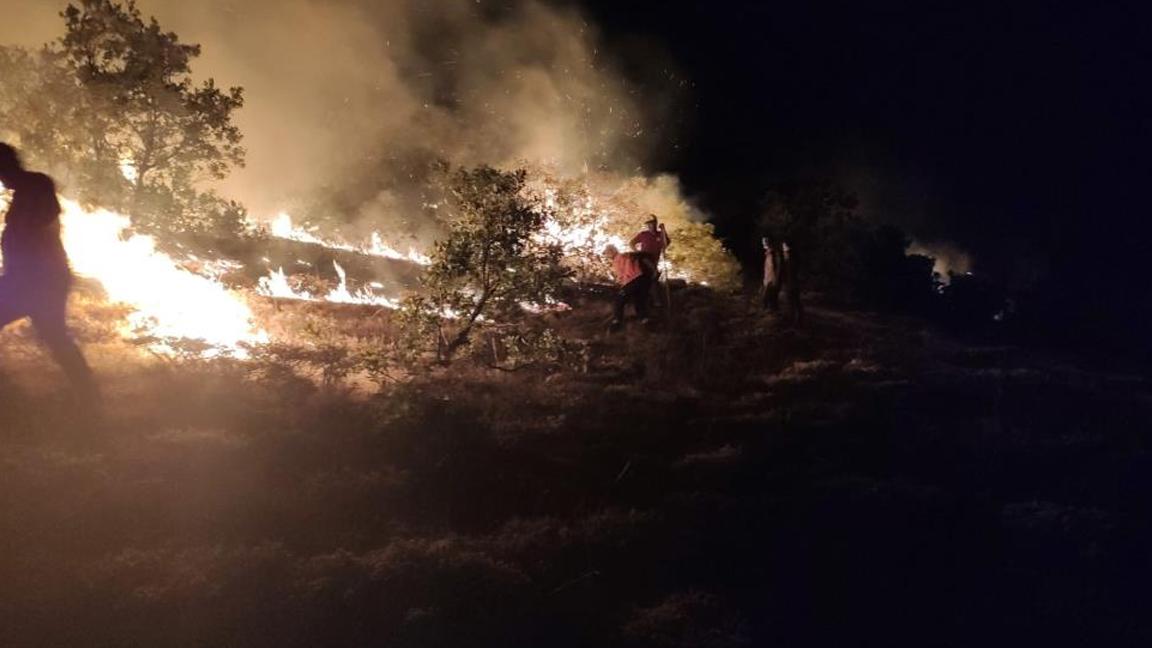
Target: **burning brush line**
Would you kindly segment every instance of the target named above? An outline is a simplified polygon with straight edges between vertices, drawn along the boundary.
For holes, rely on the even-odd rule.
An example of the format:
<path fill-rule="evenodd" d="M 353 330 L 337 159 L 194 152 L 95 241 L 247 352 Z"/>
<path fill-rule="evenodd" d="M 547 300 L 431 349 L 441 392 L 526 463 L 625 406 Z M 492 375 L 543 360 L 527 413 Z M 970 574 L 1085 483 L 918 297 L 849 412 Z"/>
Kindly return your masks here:
<path fill-rule="evenodd" d="M 162 341 L 166 339 L 198 340 L 210 348 L 202 355 L 244 357 L 248 346 L 267 343 L 270 337 L 258 322 L 249 303 L 250 293 L 232 290 L 222 282 L 223 275 L 238 268 L 236 261 L 195 257 L 179 260 L 159 250 L 153 237 L 132 232 L 129 216 L 104 209 L 85 209 L 78 202 L 61 197 L 62 239 L 76 274 L 101 284 L 110 302 L 124 304 L 133 309 L 120 328 L 125 338 L 148 337 L 160 340 L 149 347 L 162 354 L 172 350 Z M 573 214 L 557 214 L 546 222 L 539 238 L 561 246 L 572 263 L 598 261 L 599 252 L 610 244 L 626 250 L 626 240 L 608 230 L 609 219 L 589 203 Z M 346 270 L 336 261 L 332 262 L 340 283 L 322 295 L 294 287 L 281 267 L 260 279 L 254 292 L 261 297 L 318 302 L 365 305 L 394 309 L 402 306 L 398 297 L 379 294 L 384 285 L 372 282 L 359 289 L 350 289 Z M 315 244 L 328 248 L 400 260 L 427 267 L 433 259 L 412 247 L 405 254 L 390 244 L 377 231 L 361 246 L 321 236 L 293 224 L 290 215 L 280 214 L 268 227 L 274 237 Z M 567 310 L 568 304 L 522 304 L 527 312 Z M 0 211 L 6 211 L 8 196 L 0 191 Z M 441 313 L 451 319 L 456 313 Z"/>
<path fill-rule="evenodd" d="M 259 327 L 245 297 L 225 286 L 219 277 L 236 266 L 233 262 L 192 258 L 200 272 L 193 272 L 167 254 L 158 250 L 154 239 L 148 235 L 129 234 L 131 222 L 128 216 L 103 209 L 86 210 L 75 201 L 60 197 L 62 240 L 75 275 L 99 282 L 110 302 L 128 305 L 133 309 L 121 326 L 121 334 L 127 337 L 145 336 L 161 340 L 151 345 L 153 350 L 162 353 L 170 350 L 163 339 L 188 339 L 201 341 L 210 348 L 203 353 L 207 357 L 223 355 L 244 356 L 246 345 L 267 343 L 269 335 Z M 0 211 L 7 211 L 9 196 L 0 194 Z"/>
<path fill-rule="evenodd" d="M 214 262 L 200 263 L 201 271 L 216 276 L 195 273 L 182 267 L 175 259 L 157 249 L 153 237 L 138 234 L 123 236 L 130 226 L 130 219 L 126 216 L 105 210 L 86 211 L 73 201 L 63 200 L 61 218 L 64 244 L 76 275 L 96 280 L 104 289 L 110 301 L 129 305 L 135 310 L 127 318 L 124 334 L 142 334 L 159 338 L 180 338 L 200 340 L 215 348 L 217 353 L 242 354 L 244 345 L 266 343 L 269 336 L 258 326 L 245 297 L 222 284 L 218 275 L 229 266 Z"/>
<path fill-rule="evenodd" d="M 85 209 L 77 202 L 60 196 L 62 239 L 75 275 L 97 282 L 103 289 L 109 302 L 127 305 L 132 311 L 119 328 L 125 338 L 154 338 L 158 341 L 148 346 L 156 353 L 169 353 L 172 349 L 164 340 L 179 339 L 199 341 L 209 348 L 201 354 L 205 357 L 228 356 L 245 357 L 248 346 L 268 343 L 270 337 L 257 321 L 245 293 L 228 288 L 221 279 L 224 274 L 238 268 L 237 262 L 223 259 L 206 259 L 189 255 L 188 260 L 195 269 L 159 250 L 153 237 L 131 232 L 131 218 L 106 209 Z M 397 300 L 374 293 L 379 284 L 355 291 L 349 289 L 346 271 L 335 263 L 340 283 L 324 296 L 293 290 L 282 270 L 261 279 L 255 294 L 268 297 L 398 308 Z M 413 250 L 404 256 L 375 237 L 372 250 L 378 255 L 424 264 L 429 260 Z M 337 250 L 350 248 L 317 238 L 311 241 Z M 0 192 L 0 212 L 7 211 L 8 195 Z"/>
<path fill-rule="evenodd" d="M 399 300 L 374 293 L 372 288 L 382 288 L 382 284 L 369 284 L 369 288 L 364 288 L 354 291 L 349 290 L 346 271 L 337 261 L 332 262 L 339 279 L 339 284 L 324 296 L 315 295 L 308 291 L 294 288 L 282 268 L 277 269 L 259 280 L 256 291 L 259 295 L 272 298 L 302 301 L 323 302 L 379 306 L 395 310 L 401 305 Z"/>
<path fill-rule="evenodd" d="M 386 242 L 380 232 L 373 232 L 366 243 L 356 245 L 332 238 L 325 238 L 317 235 L 314 229 L 308 229 L 295 225 L 290 214 L 281 211 L 268 225 L 269 233 L 276 238 L 318 245 L 330 249 L 349 251 L 367 255 L 411 262 L 423 266 L 431 265 L 432 259 L 411 246 L 406 254 L 394 246 Z"/>
<path fill-rule="evenodd" d="M 333 266 L 339 280 L 338 285 L 324 295 L 314 294 L 310 291 L 294 287 L 281 266 L 259 280 L 256 290 L 257 295 L 278 299 L 378 306 L 391 309 L 400 308 L 400 299 L 379 294 L 375 291 L 385 288 L 382 284 L 374 282 L 363 288 L 352 290 L 348 287 L 347 271 L 334 259 Z M 384 240 L 380 232 L 373 232 L 366 243 L 355 245 L 339 239 L 319 236 L 315 230 L 295 225 L 291 215 L 281 211 L 267 226 L 269 233 L 275 238 L 317 245 L 326 249 L 345 251 L 403 261 L 422 266 L 431 265 L 432 259 L 411 246 L 406 254 Z"/>

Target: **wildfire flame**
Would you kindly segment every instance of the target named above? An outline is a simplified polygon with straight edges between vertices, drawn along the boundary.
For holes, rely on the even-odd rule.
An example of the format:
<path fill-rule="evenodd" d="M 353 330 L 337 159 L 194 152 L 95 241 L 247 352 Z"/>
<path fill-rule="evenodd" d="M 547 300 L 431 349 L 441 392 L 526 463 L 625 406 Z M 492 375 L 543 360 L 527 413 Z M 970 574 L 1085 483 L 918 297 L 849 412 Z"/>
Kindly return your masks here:
<path fill-rule="evenodd" d="M 124 233 L 131 223 L 127 216 L 102 209 L 87 211 L 74 201 L 63 199 L 61 220 L 64 244 L 74 270 L 78 275 L 94 279 L 102 285 L 111 301 L 130 305 L 136 310 L 127 318 L 130 330 L 154 336 L 197 339 L 226 352 L 240 353 L 242 343 L 261 343 L 267 341 L 267 334 L 258 328 L 248 304 L 242 296 L 228 289 L 214 277 L 208 277 L 188 271 L 168 255 L 157 250 L 153 237 L 137 234 L 125 238 Z"/>
<path fill-rule="evenodd" d="M 597 254 L 611 244 L 618 249 L 625 250 L 629 247 L 622 237 L 606 232 L 606 218 L 602 217 L 587 224 L 575 226 L 566 226 L 553 219 L 549 219 L 544 223 L 543 236 L 546 241 L 560 244 L 567 254 L 589 250 Z"/>
<path fill-rule="evenodd" d="M 228 354 L 243 357 L 245 345 L 266 343 L 269 335 L 259 327 L 244 294 L 229 289 L 219 278 L 239 265 L 227 260 L 191 258 L 193 268 L 157 249 L 154 238 L 130 232 L 130 217 L 104 209 L 86 210 L 74 201 L 61 198 L 62 239 L 76 274 L 96 281 L 104 288 L 110 301 L 129 305 L 133 310 L 124 325 L 123 334 L 198 340 L 213 348 L 204 355 Z M 570 258 L 587 262 L 609 244 L 627 250 L 625 239 L 609 231 L 607 215 L 600 214 L 590 202 L 574 218 L 548 219 L 540 236 L 541 240 L 559 244 Z M 333 261 L 339 283 L 326 294 L 315 294 L 294 287 L 282 269 L 271 272 L 257 283 L 256 294 L 275 298 L 377 306 L 392 309 L 400 307 L 399 300 L 378 293 L 384 287 L 376 283 L 350 290 L 346 270 Z M 293 224 L 291 216 L 282 212 L 268 225 L 272 236 L 320 245 L 324 247 L 428 265 L 431 259 L 411 246 L 406 254 L 386 242 L 380 232 L 374 232 L 362 246 L 324 237 Z M 557 303 L 524 306 L 531 311 L 566 309 L 567 304 Z M 0 212 L 6 211 L 8 198 L 0 184 Z M 152 348 L 163 351 L 165 347 L 162 341 Z M 452 318 L 456 313 L 441 313 Z"/>
<path fill-rule="evenodd" d="M 544 191 L 544 202 L 552 216 L 545 221 L 541 237 L 545 242 L 559 244 L 567 255 L 597 255 L 610 245 L 622 250 L 629 248 L 624 238 L 608 232 L 608 215 L 596 205 L 591 198 L 586 199 L 583 204 L 573 208 L 560 219 L 555 216 L 558 207 L 555 190 L 549 189 Z"/>
<path fill-rule="evenodd" d="M 189 271 L 184 265 L 157 248 L 153 237 L 139 234 L 126 235 L 131 225 L 130 217 L 104 209 L 86 210 L 74 201 L 61 197 L 62 239 L 75 274 L 99 282 L 111 302 L 129 305 L 133 310 L 122 327 L 123 335 L 197 340 L 211 347 L 206 356 L 224 355 L 245 356 L 244 345 L 267 343 L 269 335 L 260 328 L 244 295 L 225 287 L 219 277 L 238 266 L 234 261 L 192 258 L 198 272 Z M 281 269 L 261 279 L 255 292 L 269 297 L 398 308 L 398 300 L 374 293 L 371 286 L 351 291 L 345 269 L 333 262 L 341 282 L 324 296 L 294 289 Z M 292 226 L 290 217 L 283 215 L 273 223 L 273 235 L 319 244 L 329 248 L 359 251 L 424 264 L 431 260 L 413 249 L 406 256 L 389 247 L 377 233 L 367 248 L 358 248 L 318 237 Z M 7 208 L 7 197 L 0 192 L 0 213 Z M 164 352 L 165 343 L 157 342 L 152 349 Z"/>
<path fill-rule="evenodd" d="M 579 270 L 586 270 L 592 265 L 592 274 L 606 278 L 611 274 L 608 265 L 589 260 L 599 260 L 601 253 L 610 245 L 619 250 L 631 250 L 632 246 L 621 236 L 612 232 L 611 221 L 609 211 L 589 196 L 581 205 L 569 207 L 567 212 L 559 214 L 555 191 L 547 188 L 543 194 L 545 205 L 553 215 L 545 221 L 539 238 L 542 242 L 560 245 L 569 264 Z M 665 257 L 660 260 L 660 270 L 664 277 L 693 281 L 691 276 L 673 264 Z"/>
<path fill-rule="evenodd" d="M 422 253 L 410 246 L 407 254 L 402 254 L 395 248 L 385 243 L 379 232 L 373 232 L 370 238 L 369 246 L 363 250 L 366 254 L 400 260 L 404 260 L 424 266 L 430 265 L 433 261 L 429 256 Z"/>
<path fill-rule="evenodd" d="M 302 301 L 324 301 L 334 303 L 372 305 L 392 309 L 400 308 L 399 301 L 386 296 L 378 295 L 367 287 L 353 292 L 348 289 L 346 270 L 333 260 L 334 268 L 340 280 L 338 285 L 327 294 L 321 297 L 304 290 L 294 288 L 282 268 L 272 272 L 258 281 L 257 294 L 269 297 Z"/>
<path fill-rule="evenodd" d="M 87 211 L 74 201 L 60 197 L 62 238 L 74 272 L 79 276 L 95 280 L 103 287 L 110 302 L 126 304 L 134 309 L 123 326 L 122 334 L 198 340 L 211 347 L 204 355 L 245 355 L 243 344 L 265 343 L 269 337 L 255 323 L 251 310 L 242 296 L 230 290 L 219 281 L 219 276 L 230 267 L 227 261 L 197 260 L 206 276 L 189 271 L 170 256 L 157 250 L 153 237 L 138 234 L 125 236 L 130 224 L 128 216 L 101 209 Z M 10 198 L 0 184 L 0 212 L 6 212 Z M 165 351 L 165 343 L 153 344 L 153 350 Z"/>
<path fill-rule="evenodd" d="M 380 232 L 373 232 L 367 242 L 360 245 L 355 245 L 336 239 L 317 236 L 314 231 L 295 225 L 291 215 L 282 211 L 269 224 L 269 231 L 273 237 L 301 242 L 316 244 L 331 249 L 337 249 L 410 262 L 425 266 L 431 264 L 431 258 L 410 246 L 406 254 L 385 241 Z"/>

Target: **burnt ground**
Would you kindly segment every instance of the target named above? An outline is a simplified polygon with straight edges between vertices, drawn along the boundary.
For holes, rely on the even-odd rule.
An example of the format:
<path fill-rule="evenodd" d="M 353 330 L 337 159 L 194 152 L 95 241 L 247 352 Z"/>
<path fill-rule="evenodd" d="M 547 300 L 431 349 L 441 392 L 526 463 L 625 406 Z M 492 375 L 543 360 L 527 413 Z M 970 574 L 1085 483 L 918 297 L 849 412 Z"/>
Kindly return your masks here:
<path fill-rule="evenodd" d="M 1146 584 L 1152 580 L 1150 421 L 1152 389 L 1143 377 L 1080 367 L 1019 349 L 957 342 L 915 321 L 819 309 L 796 331 L 736 300 L 685 289 L 675 296 L 673 316 L 646 331 L 635 324 L 612 338 L 601 332 L 606 304 L 593 296 L 553 322 L 564 334 L 587 343 L 588 361 L 575 369 L 502 372 L 461 364 L 368 392 L 341 382 L 322 386 L 281 365 L 219 361 L 173 362 L 143 359 L 93 334 L 90 348 L 106 384 L 107 410 L 102 421 L 67 403 L 53 369 L 17 329 L 0 338 L 0 646 L 831 646 L 1148 645 L 1152 638 Z"/>

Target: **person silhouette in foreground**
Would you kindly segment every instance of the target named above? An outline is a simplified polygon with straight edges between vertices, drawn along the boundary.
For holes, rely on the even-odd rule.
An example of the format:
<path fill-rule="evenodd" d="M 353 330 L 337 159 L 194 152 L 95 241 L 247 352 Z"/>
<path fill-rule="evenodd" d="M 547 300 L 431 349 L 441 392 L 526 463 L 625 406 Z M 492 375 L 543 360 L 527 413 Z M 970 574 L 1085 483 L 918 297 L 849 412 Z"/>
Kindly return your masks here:
<path fill-rule="evenodd" d="M 0 240 L 0 251 L 3 257 L 3 272 L 0 276 L 0 329 L 24 317 L 29 317 L 39 337 L 69 378 L 78 396 L 85 401 L 94 401 L 97 395 L 95 382 L 89 366 L 66 326 L 66 308 L 73 277 L 61 239 L 59 215 L 61 211 L 52 179 L 46 175 L 25 170 L 15 149 L 0 141 L 0 181 L 12 194 Z"/>
<path fill-rule="evenodd" d="M 792 244 L 786 240 L 781 243 L 780 249 L 779 264 L 780 287 L 786 298 L 785 302 L 788 307 L 787 317 L 789 322 L 795 326 L 803 325 L 804 311 L 801 299 L 801 291 L 800 280 Z"/>

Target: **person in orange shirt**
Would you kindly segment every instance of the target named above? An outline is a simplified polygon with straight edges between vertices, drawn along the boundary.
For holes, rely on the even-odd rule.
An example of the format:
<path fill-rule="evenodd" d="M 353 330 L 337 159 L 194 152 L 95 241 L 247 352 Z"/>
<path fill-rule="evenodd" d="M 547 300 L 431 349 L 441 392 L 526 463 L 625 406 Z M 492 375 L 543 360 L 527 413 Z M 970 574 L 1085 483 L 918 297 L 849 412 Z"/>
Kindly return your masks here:
<path fill-rule="evenodd" d="M 647 320 L 649 293 L 652 282 L 652 277 L 643 252 L 634 252 L 622 253 L 614 246 L 610 245 L 604 250 L 605 257 L 611 262 L 616 282 L 619 287 L 613 306 L 613 318 L 610 324 L 610 330 L 619 330 L 623 323 L 624 311 L 627 304 L 632 303 L 637 316 L 642 322 Z"/>
<path fill-rule="evenodd" d="M 644 255 L 644 260 L 650 267 L 650 274 L 654 277 L 658 276 L 658 264 L 664 252 L 671 242 L 664 225 L 659 223 L 657 217 L 651 213 L 645 223 L 645 229 L 634 236 L 629 243 L 630 248 L 634 251 Z"/>

